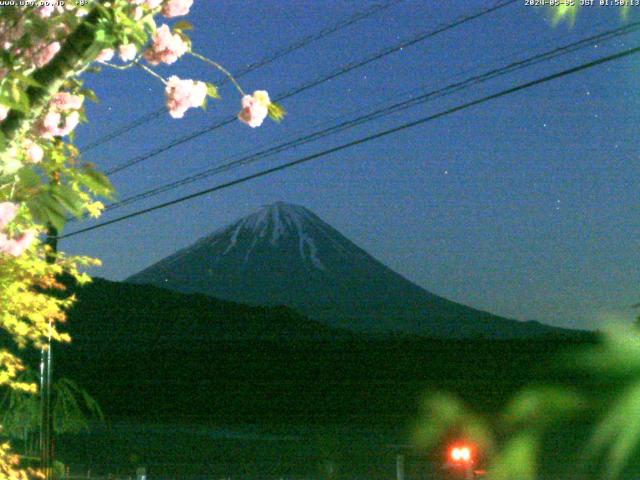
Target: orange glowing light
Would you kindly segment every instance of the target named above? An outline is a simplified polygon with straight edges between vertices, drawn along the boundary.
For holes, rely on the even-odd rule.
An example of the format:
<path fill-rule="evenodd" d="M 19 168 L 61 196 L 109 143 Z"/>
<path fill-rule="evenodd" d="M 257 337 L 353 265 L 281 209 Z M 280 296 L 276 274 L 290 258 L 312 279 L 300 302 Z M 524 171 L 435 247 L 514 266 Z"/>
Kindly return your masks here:
<path fill-rule="evenodd" d="M 467 446 L 456 446 L 451 449 L 450 454 L 450 458 L 455 462 L 469 462 L 471 459 L 471 449 Z"/>

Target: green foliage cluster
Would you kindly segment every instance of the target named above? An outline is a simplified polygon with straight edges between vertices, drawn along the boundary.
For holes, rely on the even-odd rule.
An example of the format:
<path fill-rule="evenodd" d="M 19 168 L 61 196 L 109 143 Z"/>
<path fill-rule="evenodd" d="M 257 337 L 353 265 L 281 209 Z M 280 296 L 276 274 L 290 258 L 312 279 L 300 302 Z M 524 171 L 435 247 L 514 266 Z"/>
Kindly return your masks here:
<path fill-rule="evenodd" d="M 559 462 L 557 457 L 545 458 L 544 447 L 550 436 L 585 425 L 592 425 L 585 447 L 572 444 L 563 446 L 578 451 L 568 452 L 570 458 L 579 459 L 581 463 L 564 466 L 580 478 L 598 478 L 610 480 L 622 477 L 626 467 L 633 459 L 640 441 L 640 337 L 634 329 L 607 331 L 596 345 L 565 353 L 556 358 L 556 371 L 563 373 L 556 381 L 530 386 L 521 390 L 506 404 L 501 415 L 488 417 L 474 411 L 453 395 L 443 394 L 428 396 L 423 405 L 422 419 L 415 432 L 415 442 L 425 448 L 435 448 L 451 437 L 463 438 L 479 446 L 488 467 L 488 478 L 501 480 L 514 478 L 535 480 L 550 462 Z"/>

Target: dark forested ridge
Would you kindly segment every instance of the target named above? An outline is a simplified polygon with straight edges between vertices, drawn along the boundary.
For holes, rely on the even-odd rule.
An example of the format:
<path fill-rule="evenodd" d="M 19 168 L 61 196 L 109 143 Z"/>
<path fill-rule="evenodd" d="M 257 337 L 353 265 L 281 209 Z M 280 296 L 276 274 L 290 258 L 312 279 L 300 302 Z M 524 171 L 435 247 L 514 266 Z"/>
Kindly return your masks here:
<path fill-rule="evenodd" d="M 548 374 L 546 367 L 560 351 L 590 339 L 584 334 L 553 336 L 531 340 L 438 340 L 407 336 L 383 337 L 361 336 L 329 327 L 308 319 L 285 307 L 250 307 L 199 295 L 187 295 L 152 287 L 97 280 L 93 284 L 75 290 L 79 301 L 69 314 L 67 329 L 74 339 L 73 344 L 56 348 L 56 372 L 76 379 L 96 397 L 110 416 L 161 419 L 207 418 L 232 422 L 252 420 L 289 421 L 357 420 L 383 422 L 410 418 L 416 413 L 420 398 L 428 391 L 445 389 L 455 391 L 480 408 L 494 409 L 519 386 Z"/>

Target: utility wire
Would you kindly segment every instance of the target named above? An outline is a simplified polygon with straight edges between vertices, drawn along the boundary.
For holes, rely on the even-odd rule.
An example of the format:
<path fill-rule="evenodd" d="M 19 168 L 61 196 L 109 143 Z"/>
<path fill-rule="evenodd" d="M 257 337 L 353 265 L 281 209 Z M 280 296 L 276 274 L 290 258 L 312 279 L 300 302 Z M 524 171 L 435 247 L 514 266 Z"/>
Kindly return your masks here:
<path fill-rule="evenodd" d="M 402 2 L 404 0 L 391 0 L 384 3 L 372 6 L 371 8 L 361 11 L 315 33 L 305 37 L 292 44 L 278 50 L 272 54 L 245 67 L 234 74 L 234 78 L 239 78 L 253 71 L 271 63 L 286 55 L 302 48 L 333 33 L 350 26 L 379 12 Z M 162 107 L 139 118 L 109 133 L 104 136 L 82 146 L 80 150 L 84 152 L 91 150 L 159 117 L 166 112 L 166 107 Z M 217 84 L 221 86 L 229 82 L 229 78 L 225 77 Z"/>
<path fill-rule="evenodd" d="M 403 131 L 472 107 L 560 78 L 606 63 L 640 53 L 640 47 L 635 47 L 582 64 L 578 66 L 506 89 L 501 91 L 448 109 L 371 135 L 328 149 L 249 175 L 224 183 L 147 208 L 60 236 L 59 239 L 67 238 L 158 210 L 233 186 L 305 163 L 370 141 Z"/>
<path fill-rule="evenodd" d="M 464 17 L 460 17 L 452 22 L 421 33 L 416 36 L 387 48 L 362 60 L 350 63 L 330 73 L 277 96 L 274 101 L 279 102 L 321 84 L 396 52 L 444 32 L 498 10 L 514 3 L 519 0 L 506 0 L 492 7 L 482 9 Z M 156 156 L 177 146 L 192 140 L 217 129 L 237 121 L 236 116 L 230 116 L 223 120 L 197 131 L 176 139 L 165 145 L 129 160 L 106 171 L 106 175 L 117 173 Z"/>
<path fill-rule="evenodd" d="M 446 86 L 374 111 L 356 118 L 336 124 L 324 129 L 316 131 L 251 154 L 236 160 L 207 169 L 203 171 L 149 190 L 128 197 L 107 206 L 105 211 L 109 211 L 174 189 L 229 170 L 244 165 L 257 161 L 289 149 L 327 136 L 415 106 L 433 99 L 447 96 L 470 87 L 518 70 L 568 54 L 590 46 L 595 42 L 603 42 L 640 29 L 640 21 L 634 23 L 591 36 L 550 50 L 525 59 L 516 61 L 503 67 L 490 70 L 486 72 Z"/>

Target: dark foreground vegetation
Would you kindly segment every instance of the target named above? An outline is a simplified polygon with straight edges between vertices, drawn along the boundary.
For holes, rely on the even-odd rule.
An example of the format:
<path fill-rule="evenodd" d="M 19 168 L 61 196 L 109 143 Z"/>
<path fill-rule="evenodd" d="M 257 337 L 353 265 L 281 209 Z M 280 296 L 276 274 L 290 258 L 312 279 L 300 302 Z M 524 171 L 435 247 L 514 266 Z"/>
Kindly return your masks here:
<path fill-rule="evenodd" d="M 185 295 L 156 288 L 109 282 L 100 280 L 78 292 L 79 301 L 69 316 L 68 329 L 74 339 L 72 345 L 57 348 L 56 370 L 75 379 L 94 395 L 110 417 L 162 420 L 172 420 L 200 418 L 233 423 L 258 420 L 271 422 L 304 423 L 327 420 L 372 423 L 405 423 L 415 416 L 422 396 L 430 390 L 452 390 L 481 410 L 491 411 L 499 407 L 513 391 L 532 381 L 549 379 L 557 353 L 593 340 L 590 335 L 540 338 L 533 340 L 494 341 L 478 340 L 459 341 L 426 339 L 413 337 L 363 337 L 330 328 L 299 315 L 286 307 L 254 308 L 197 295 Z"/>
<path fill-rule="evenodd" d="M 560 355 L 596 342 L 596 336 L 582 333 L 525 340 L 444 340 L 402 336 L 368 337 L 334 329 L 310 320 L 285 307 L 255 308 L 196 295 L 185 295 L 156 288 L 96 280 L 95 284 L 77 291 L 79 301 L 70 314 L 67 328 L 74 339 L 72 345 L 56 348 L 56 371 L 76 380 L 100 402 L 109 421 L 90 435 L 60 437 L 58 450 L 70 463 L 100 465 L 103 471 L 130 471 L 136 463 L 155 466 L 156 472 L 188 478 L 187 472 L 197 475 L 276 478 L 299 475 L 392 478 L 399 446 L 411 442 L 410 430 L 418 422 L 421 401 L 428 393 L 445 390 L 455 393 L 477 411 L 495 415 L 514 392 L 528 384 L 560 381 L 606 391 L 615 387 L 604 381 L 596 383 L 563 371 Z M 551 434 L 544 446 L 553 472 L 577 460 L 571 445 L 579 446 L 585 439 L 589 428 L 580 421 Z M 411 450 L 407 459 L 407 480 L 425 478 L 441 458 Z M 561 455 L 563 448 L 573 452 Z"/>

